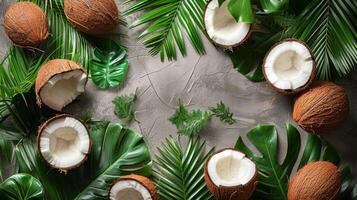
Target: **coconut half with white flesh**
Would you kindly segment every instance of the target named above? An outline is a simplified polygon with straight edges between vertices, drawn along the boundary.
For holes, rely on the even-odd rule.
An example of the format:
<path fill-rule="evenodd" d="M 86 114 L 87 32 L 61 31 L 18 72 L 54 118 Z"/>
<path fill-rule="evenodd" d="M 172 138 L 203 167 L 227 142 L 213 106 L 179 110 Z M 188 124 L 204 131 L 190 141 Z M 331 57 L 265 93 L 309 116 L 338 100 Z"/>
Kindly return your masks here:
<path fill-rule="evenodd" d="M 217 0 L 211 0 L 207 5 L 205 10 L 204 17 L 204 24 L 206 32 L 210 39 L 216 44 L 222 47 L 227 48 L 231 48 L 237 46 L 241 44 L 249 37 L 251 29 L 251 24 L 245 23 L 237 22 L 230 13 L 227 8 L 228 1 L 224 1 L 224 2 L 220 7 Z"/>
<path fill-rule="evenodd" d="M 50 166 L 61 171 L 66 172 L 71 169 L 75 168 L 81 165 L 86 159 L 91 147 L 91 142 L 88 130 L 84 122 L 74 116 L 66 114 L 62 114 L 51 118 L 45 122 L 40 126 L 37 141 L 38 152 L 40 153 L 42 159 Z"/>
<path fill-rule="evenodd" d="M 84 92 L 88 77 L 86 73 L 82 67 L 74 62 L 69 60 L 63 59 L 55 59 L 47 62 L 46 64 L 42 65 L 37 75 L 35 87 L 37 97 L 37 101 L 40 106 L 44 104 L 51 108 L 55 110 L 60 111 L 67 105 L 77 98 L 80 94 Z"/>
<path fill-rule="evenodd" d="M 246 157 L 246 155 L 234 149 L 224 149 L 212 155 L 207 161 L 205 167 L 205 180 L 210 191 L 217 200 L 225 200 L 229 199 L 240 200 L 246 200 L 250 198 L 256 186 L 257 176 L 257 169 L 256 165 L 253 161 Z"/>
<path fill-rule="evenodd" d="M 155 185 L 151 180 L 146 177 L 134 174 L 130 174 L 132 175 L 123 176 L 113 184 L 109 191 L 109 199 L 112 200 L 159 200 L 159 196 Z"/>
<path fill-rule="evenodd" d="M 275 90 L 281 93 L 288 94 L 292 94 L 297 93 L 307 88 L 312 82 L 315 76 L 316 70 L 316 63 L 311 51 L 307 45 L 302 41 L 290 38 L 281 41 L 274 45 L 267 53 L 264 59 L 263 64 L 263 72 L 266 80 L 269 85 Z"/>

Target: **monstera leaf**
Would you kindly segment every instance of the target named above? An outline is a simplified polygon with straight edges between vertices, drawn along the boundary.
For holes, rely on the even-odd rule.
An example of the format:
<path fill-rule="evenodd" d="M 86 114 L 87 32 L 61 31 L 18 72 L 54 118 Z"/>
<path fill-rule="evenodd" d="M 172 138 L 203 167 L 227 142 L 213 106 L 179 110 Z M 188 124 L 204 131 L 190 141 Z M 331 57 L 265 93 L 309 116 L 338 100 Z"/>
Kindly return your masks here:
<path fill-rule="evenodd" d="M 29 173 L 38 178 L 43 184 L 47 195 L 47 199 L 58 200 L 71 200 L 76 199 L 80 200 L 91 199 L 95 200 L 102 199 L 108 199 L 108 191 L 113 181 L 123 175 L 134 173 L 147 176 L 151 175 L 152 163 L 148 148 L 141 135 L 131 130 L 123 128 L 120 124 L 103 121 L 99 121 L 89 125 L 90 134 L 92 141 L 92 147 L 90 155 L 84 165 L 79 168 L 70 171 L 66 174 L 61 173 L 56 170 L 49 167 L 41 160 L 37 154 L 35 147 L 35 140 L 24 140 L 17 144 L 15 150 L 16 160 L 19 167 L 19 171 Z"/>
<path fill-rule="evenodd" d="M 91 71 L 90 69 L 92 81 L 99 87 L 103 89 L 116 87 L 120 85 L 124 82 L 126 75 L 128 71 L 128 61 L 125 59 L 126 55 L 126 51 L 119 45 L 113 41 L 109 42 L 104 49 L 96 49 L 94 52 L 95 57 L 90 61 Z"/>
<path fill-rule="evenodd" d="M 287 191 L 289 178 L 292 174 L 292 170 L 295 164 L 299 164 L 299 169 L 307 163 L 318 160 L 325 160 L 340 165 L 340 158 L 336 151 L 332 147 L 317 136 L 308 134 L 306 143 L 303 152 L 302 158 L 298 161 L 298 157 L 301 146 L 301 141 L 299 132 L 293 125 L 289 124 L 286 126 L 287 144 L 287 153 L 281 164 L 278 159 L 279 151 L 279 143 L 277 129 L 272 125 L 259 125 L 248 132 L 247 136 L 249 140 L 257 149 L 260 153 L 260 155 L 256 154 L 246 146 L 241 137 L 238 138 L 235 148 L 244 153 L 255 161 L 258 166 L 259 171 L 259 175 L 257 188 L 253 195 L 253 199 L 278 199 L 287 200 Z M 349 178 L 350 170 L 346 165 L 340 168 L 343 179 L 343 184 L 341 192 L 345 192 L 349 184 Z"/>
<path fill-rule="evenodd" d="M 32 176 L 28 174 L 16 174 L 7 179 L 2 183 L 0 185 L 0 199 L 5 200 L 38 200 L 43 199 L 44 195 L 44 191 L 41 184 L 37 179 Z"/>

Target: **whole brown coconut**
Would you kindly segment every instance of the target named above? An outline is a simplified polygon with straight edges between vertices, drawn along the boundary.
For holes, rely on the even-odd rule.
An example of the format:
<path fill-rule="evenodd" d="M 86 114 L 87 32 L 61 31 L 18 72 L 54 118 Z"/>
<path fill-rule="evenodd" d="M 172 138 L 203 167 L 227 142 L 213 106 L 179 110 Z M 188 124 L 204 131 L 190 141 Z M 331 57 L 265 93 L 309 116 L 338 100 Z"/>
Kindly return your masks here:
<path fill-rule="evenodd" d="M 118 23 L 119 19 L 119 13 L 118 9 L 114 0 L 64 0 L 64 11 L 67 18 L 75 28 L 76 28 L 80 31 L 90 35 L 97 35 L 110 33 L 114 30 Z"/>
<path fill-rule="evenodd" d="M 344 88 L 335 84 L 331 82 L 323 81 L 316 81 L 309 90 L 300 95 L 296 100 L 294 104 L 293 113 L 293 119 L 305 130 L 316 134 L 325 133 L 330 131 L 340 125 L 345 119 L 348 115 L 349 111 L 349 104 L 348 97 Z"/>
<path fill-rule="evenodd" d="M 49 36 L 48 29 L 48 22 L 45 13 L 38 6 L 33 3 L 29 2 L 20 2 L 10 5 L 6 10 L 4 16 L 4 20 L 3 24 L 5 31 L 12 42 L 19 46 L 26 47 L 35 47 L 45 40 Z"/>
<path fill-rule="evenodd" d="M 340 173 L 337 168 L 333 163 L 325 161 L 316 161 L 308 164 L 299 170 L 292 179 L 289 184 L 288 191 L 288 200 L 334 200 L 338 198 L 340 192 L 341 184 L 341 177 Z"/>

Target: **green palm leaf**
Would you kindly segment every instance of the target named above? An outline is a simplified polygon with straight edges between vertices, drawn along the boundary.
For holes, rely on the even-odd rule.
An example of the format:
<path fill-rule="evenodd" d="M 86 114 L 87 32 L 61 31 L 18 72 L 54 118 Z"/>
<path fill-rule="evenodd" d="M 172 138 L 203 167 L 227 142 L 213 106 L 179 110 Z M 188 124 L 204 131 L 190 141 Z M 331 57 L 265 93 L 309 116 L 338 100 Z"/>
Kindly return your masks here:
<path fill-rule="evenodd" d="M 252 199 L 277 199 L 286 200 L 287 198 L 288 179 L 292 174 L 292 170 L 295 164 L 298 163 L 300 168 L 306 164 L 306 163 L 318 160 L 324 160 L 332 162 L 339 166 L 340 162 L 340 158 L 336 151 L 332 147 L 317 136 L 316 135 L 308 134 L 307 141 L 304 147 L 302 157 L 299 161 L 298 158 L 301 146 L 301 141 L 299 132 L 293 125 L 289 124 L 286 126 L 287 142 L 287 153 L 281 164 L 278 160 L 279 151 L 279 143 L 277 129 L 272 125 L 259 125 L 248 132 L 247 136 L 249 140 L 257 149 L 261 153 L 259 155 L 250 150 L 240 136 L 238 139 L 235 148 L 243 152 L 255 161 L 258 167 L 259 171 L 258 183 L 257 188 L 253 195 Z M 341 166 L 341 170 L 343 175 L 343 184 L 348 186 L 349 178 L 349 168 L 346 166 Z M 343 187 L 341 192 L 345 192 L 347 187 Z"/>
<path fill-rule="evenodd" d="M 357 36 L 356 25 L 357 2 L 354 0 L 312 0 L 302 12 L 295 22 L 287 31 L 287 35 L 290 36 L 305 40 L 312 50 L 316 59 L 317 65 L 317 75 L 319 79 L 323 79 L 332 80 L 349 74 L 357 65 Z"/>
<path fill-rule="evenodd" d="M 149 10 L 130 25 L 131 28 L 146 24 L 147 26 L 145 30 L 137 37 L 142 40 L 145 46 L 150 49 L 150 54 L 153 55 L 160 53 L 161 60 L 165 60 L 165 56 L 170 60 L 175 60 L 177 57 L 176 48 L 177 46 L 183 56 L 187 55 L 184 39 L 183 32 L 187 35 L 186 36 L 195 49 L 197 53 L 204 54 L 205 52 L 203 44 L 197 29 L 203 30 L 203 10 L 206 4 L 205 0 L 139 0 L 135 4 L 128 8 L 124 13 L 125 16 L 140 11 Z M 131 2 L 135 0 L 128 0 L 125 2 Z"/>
<path fill-rule="evenodd" d="M 3 200 L 39 200 L 43 199 L 44 195 L 44 191 L 40 181 L 30 175 L 26 174 L 16 174 L 7 179 L 2 183 L 0 185 L 0 198 Z"/>
<path fill-rule="evenodd" d="M 157 179 L 157 185 L 161 198 L 167 200 L 208 200 L 212 199 L 211 195 L 206 186 L 203 173 L 205 161 L 212 152 L 212 148 L 208 153 L 204 153 L 205 149 L 205 143 L 201 143 L 198 138 L 190 138 L 185 150 L 182 150 L 180 145 L 176 140 L 171 137 L 165 139 L 162 147 L 158 148 L 159 153 L 156 158 L 157 170 L 155 174 Z"/>

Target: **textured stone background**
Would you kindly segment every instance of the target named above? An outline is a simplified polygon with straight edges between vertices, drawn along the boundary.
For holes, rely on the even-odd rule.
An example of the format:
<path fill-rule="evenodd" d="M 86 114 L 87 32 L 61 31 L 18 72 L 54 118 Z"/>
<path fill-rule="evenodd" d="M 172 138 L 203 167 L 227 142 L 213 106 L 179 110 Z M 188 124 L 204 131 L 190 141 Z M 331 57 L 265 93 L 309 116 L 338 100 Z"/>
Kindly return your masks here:
<path fill-rule="evenodd" d="M 118 120 L 113 113 L 113 106 L 111 102 L 117 95 L 133 93 L 138 87 L 138 99 L 136 103 L 136 117 L 138 121 L 133 123 L 131 127 L 144 135 L 146 141 L 152 150 L 152 154 L 156 152 L 156 148 L 166 136 L 176 135 L 176 129 L 167 119 L 174 111 L 179 99 L 191 108 L 206 108 L 213 105 L 222 100 L 228 105 L 237 117 L 237 123 L 231 126 L 225 125 L 214 118 L 200 135 L 207 141 L 209 146 L 214 146 L 218 149 L 226 147 L 232 147 L 239 135 L 245 138 L 245 134 L 259 123 L 272 123 L 278 126 L 281 149 L 280 157 L 284 156 L 286 147 L 284 127 L 286 123 L 293 123 L 291 116 L 292 106 L 292 98 L 273 93 L 264 82 L 260 83 L 252 83 L 233 69 L 230 59 L 221 51 L 217 49 L 203 36 L 207 54 L 203 56 L 198 56 L 187 41 L 188 57 L 180 58 L 175 62 L 161 62 L 159 58 L 150 56 L 142 44 L 135 39 L 138 30 L 131 30 L 121 27 L 121 32 L 128 34 L 122 41 L 128 48 L 128 57 L 130 64 L 130 69 L 124 87 L 112 90 L 99 90 L 89 81 L 85 95 L 80 97 L 80 101 L 68 107 L 66 111 L 79 114 L 85 110 L 94 115 L 114 121 Z M 351 76 L 337 82 L 346 88 L 349 94 L 351 111 L 348 121 L 333 133 L 324 137 L 338 150 L 343 159 L 352 166 L 354 175 L 356 175 L 357 163 L 357 104 L 357 72 L 354 72 Z M 2 56 L 9 43 L 3 32 L 0 38 Z M 128 23 L 132 22 L 137 16 L 133 15 L 125 19 Z M 118 7 L 122 10 L 125 6 L 119 0 Z M 305 144 L 305 133 L 301 131 L 303 140 L 302 144 Z M 2 9 L 9 0 L 2 2 Z"/>

